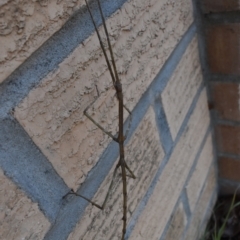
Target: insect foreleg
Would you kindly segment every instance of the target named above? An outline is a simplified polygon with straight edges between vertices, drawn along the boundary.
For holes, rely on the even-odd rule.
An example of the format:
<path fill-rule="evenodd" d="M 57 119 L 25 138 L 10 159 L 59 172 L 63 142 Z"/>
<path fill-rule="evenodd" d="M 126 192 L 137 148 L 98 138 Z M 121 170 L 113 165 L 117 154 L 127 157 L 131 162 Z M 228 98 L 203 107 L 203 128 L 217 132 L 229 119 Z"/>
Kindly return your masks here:
<path fill-rule="evenodd" d="M 91 120 L 94 124 L 106 134 L 110 137 L 115 141 L 118 142 L 118 139 L 111 134 L 111 132 L 109 132 L 106 130 L 98 123 L 87 113 L 88 109 L 94 104 L 99 97 L 99 93 L 98 96 L 88 107 L 87 105 L 87 107 L 83 112 L 85 116 Z M 97 91 L 98 93 L 98 90 Z"/>
<path fill-rule="evenodd" d="M 102 205 L 102 206 L 99 205 L 92 201 L 88 198 L 78 193 L 73 191 L 72 189 L 65 195 L 62 197 L 64 198 L 68 195 L 72 194 L 73 195 L 80 197 L 89 202 L 96 207 L 102 210 L 105 208 L 106 203 L 108 199 L 114 183 L 114 180 L 116 176 L 117 171 L 120 166 L 118 163 L 114 170 L 111 182 L 108 189 L 106 196 Z"/>
<path fill-rule="evenodd" d="M 125 166 L 126 168 L 130 174 L 131 175 L 127 175 L 127 176 L 132 178 L 135 179 L 136 179 L 136 177 L 129 167 L 125 161 Z"/>

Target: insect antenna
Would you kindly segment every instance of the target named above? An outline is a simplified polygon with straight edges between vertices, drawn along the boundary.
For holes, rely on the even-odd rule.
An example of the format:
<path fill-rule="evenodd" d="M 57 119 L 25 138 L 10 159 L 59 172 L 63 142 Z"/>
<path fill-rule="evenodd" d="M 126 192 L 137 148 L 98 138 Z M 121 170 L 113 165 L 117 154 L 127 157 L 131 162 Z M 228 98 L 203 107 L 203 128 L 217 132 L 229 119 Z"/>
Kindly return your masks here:
<path fill-rule="evenodd" d="M 99 8 L 103 24 L 105 32 L 106 35 L 109 48 L 111 59 L 113 66 L 114 71 L 116 80 L 119 81 L 120 81 L 118 75 L 116 66 L 114 57 L 111 44 L 110 42 L 109 35 L 106 25 L 105 18 L 104 18 L 100 2 L 98 1 L 100 0 L 97 0 L 97 1 Z"/>
<path fill-rule="evenodd" d="M 104 54 L 105 59 L 109 70 L 110 72 L 111 77 L 113 84 L 114 86 L 115 84 L 115 80 L 116 82 L 115 77 L 109 60 L 105 49 L 99 32 L 97 28 L 97 27 L 96 23 L 94 19 L 88 3 L 87 0 L 85 0 L 86 5 L 90 15 L 92 21 L 96 32 L 100 43 L 101 48 Z M 102 11 L 100 9 L 101 16 L 103 20 L 104 18 L 102 14 Z M 101 8 L 99 1 L 98 3 Z M 107 35 L 107 39 L 109 39 L 108 37 Z M 110 40 L 108 40 L 109 42 L 110 44 Z M 105 24 L 105 27 L 104 28 L 107 26 Z M 105 21 L 103 22 L 105 23 Z M 106 33 L 106 30 L 105 31 Z M 110 52 L 111 54 L 111 51 Z"/>

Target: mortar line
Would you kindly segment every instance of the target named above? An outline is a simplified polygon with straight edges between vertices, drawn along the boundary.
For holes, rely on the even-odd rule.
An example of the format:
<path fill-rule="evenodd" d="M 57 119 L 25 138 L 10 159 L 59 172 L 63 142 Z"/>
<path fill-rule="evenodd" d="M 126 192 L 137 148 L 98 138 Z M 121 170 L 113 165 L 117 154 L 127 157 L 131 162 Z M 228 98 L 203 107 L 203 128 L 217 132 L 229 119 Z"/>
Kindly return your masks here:
<path fill-rule="evenodd" d="M 169 152 L 173 144 L 173 140 L 171 135 L 168 123 L 164 109 L 162 104 L 161 97 L 160 97 L 154 102 L 153 106 L 155 114 L 156 123 L 158 130 L 159 138 L 165 153 L 166 154 Z"/>
<path fill-rule="evenodd" d="M 195 216 L 194 214 L 197 208 L 196 208 L 202 195 L 205 188 L 208 183 L 206 180 L 207 180 L 210 174 L 211 169 L 214 165 L 214 161 L 213 161 L 208 171 L 207 176 L 200 192 L 199 197 L 196 203 L 196 206 L 193 212 L 192 213 L 190 218 L 185 229 L 183 236 L 185 237 L 186 234 L 188 230 L 194 216 Z M 202 224 L 204 221 L 206 214 L 207 211 L 209 206 L 212 205 L 213 197 L 213 196 L 217 194 L 217 191 L 218 187 L 217 185 L 214 189 L 214 190 L 211 196 L 211 200 L 209 201 L 207 209 L 206 208 L 204 216 L 200 225 L 200 229 L 202 225 Z M 216 177 L 217 179 L 217 176 Z"/>
<path fill-rule="evenodd" d="M 203 21 L 204 19 L 205 24 L 213 25 L 218 24 L 224 24 L 239 23 L 240 21 L 240 17 L 239 12 L 237 9 L 236 11 L 220 12 L 216 13 L 218 12 L 208 14 L 207 12 L 206 14 L 202 13 L 202 14 L 204 17 Z"/>
<path fill-rule="evenodd" d="M 240 121 L 229 120 L 225 119 L 221 119 L 216 117 L 215 120 L 216 127 L 218 125 L 230 126 L 239 127 L 240 125 Z"/>
<path fill-rule="evenodd" d="M 187 221 L 189 222 L 189 220 L 192 214 L 190 207 L 190 206 L 187 194 L 186 187 L 186 183 L 183 189 L 182 194 L 182 196 L 181 194 L 184 209 L 187 217 Z M 187 184 L 187 181 L 186 182 Z"/>
<path fill-rule="evenodd" d="M 235 189 L 240 186 L 240 183 L 237 181 L 232 180 L 220 177 L 219 180 L 220 185 L 225 184 L 229 185 L 234 186 Z"/>
<path fill-rule="evenodd" d="M 174 217 L 173 213 L 176 212 L 176 211 L 178 207 L 181 202 L 181 198 L 179 197 L 176 204 L 175 205 L 173 209 L 173 211 L 169 219 L 168 220 L 168 221 L 160 238 L 158 239 L 160 240 L 164 240 L 166 237 L 166 233 L 167 235 L 168 230 L 170 227 L 172 220 Z"/>
<path fill-rule="evenodd" d="M 174 142 L 171 149 L 168 154 L 166 154 L 149 187 L 149 188 L 144 196 L 138 205 L 133 215 L 132 216 L 127 228 L 126 236 L 126 240 L 130 236 L 138 219 L 143 211 L 155 188 L 157 184 L 158 180 L 164 169 L 169 160 L 171 155 L 174 150 L 184 131 L 187 126 L 188 120 L 190 119 L 191 115 L 193 112 L 197 103 L 201 93 L 204 89 L 204 85 L 202 84 L 201 84 L 196 94 L 195 94 L 194 98 L 182 124 L 180 129 Z"/>
<path fill-rule="evenodd" d="M 223 74 L 209 73 L 208 78 L 209 83 L 236 83 L 240 84 L 240 81 L 239 76 L 238 76 L 231 74 Z"/>
<path fill-rule="evenodd" d="M 222 152 L 218 152 L 218 157 L 222 157 L 234 159 L 234 160 L 239 161 L 240 159 L 240 155 L 238 154 L 226 153 Z"/>
<path fill-rule="evenodd" d="M 32 141 L 29 136 L 20 124 L 16 120 L 6 119 L 0 123 L 0 165 L 5 175 L 9 178 L 19 187 L 20 187 L 31 200 L 38 203 L 40 208 L 46 217 L 52 222 L 54 221 L 61 206 L 61 202 L 59 200 L 64 192 L 66 192 L 68 188 L 51 164 L 39 149 Z"/>
<path fill-rule="evenodd" d="M 188 223 L 193 213 L 191 212 L 189 203 L 186 191 L 186 187 L 195 169 L 198 162 L 200 156 L 203 150 L 207 138 L 211 133 L 211 129 L 210 125 L 209 125 L 203 138 L 200 145 L 190 170 L 184 183 L 183 188 L 177 202 L 174 207 L 172 213 L 174 213 L 178 205 L 178 203 L 181 199 L 187 218 Z M 170 220 L 172 219 L 169 219 L 168 222 L 165 227 L 163 233 L 164 234 L 165 233 L 166 235 L 166 233 L 169 228 L 171 222 Z M 207 178 L 207 175 L 206 178 L 199 194 L 198 199 L 200 198 L 202 192 L 205 185 L 205 182 Z M 164 240 L 163 235 L 160 238 L 160 240 Z"/>

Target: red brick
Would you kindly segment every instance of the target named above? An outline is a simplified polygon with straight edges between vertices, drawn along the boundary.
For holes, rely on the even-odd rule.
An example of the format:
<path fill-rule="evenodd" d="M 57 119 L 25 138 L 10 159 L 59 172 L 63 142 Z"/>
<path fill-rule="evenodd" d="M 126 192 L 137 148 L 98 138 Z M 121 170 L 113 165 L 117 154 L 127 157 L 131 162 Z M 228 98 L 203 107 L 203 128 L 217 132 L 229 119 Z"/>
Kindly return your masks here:
<path fill-rule="evenodd" d="M 240 115 L 239 94 L 239 84 L 235 83 L 213 83 L 210 85 L 212 100 L 213 98 L 213 106 L 219 118 L 224 119 L 238 121 L 240 120 Z"/>
<path fill-rule="evenodd" d="M 239 52 L 240 44 L 239 40 L 240 38 L 240 23 L 231 23 L 233 24 L 219 25 L 211 26 L 207 28 L 206 33 L 207 55 L 208 53 L 209 66 L 210 70 L 214 73 L 231 74 L 240 74 L 240 56 Z"/>
<path fill-rule="evenodd" d="M 203 0 L 202 3 L 202 9 L 204 13 L 213 12 L 223 12 L 237 10 L 239 9 L 239 1 L 235 0 Z"/>
<path fill-rule="evenodd" d="M 240 157 L 239 159 L 235 159 L 227 157 L 220 157 L 219 160 L 219 173 L 220 177 L 231 180 L 236 181 L 240 181 Z"/>
<path fill-rule="evenodd" d="M 216 133 L 218 149 L 221 152 L 229 153 L 234 154 L 240 154 L 240 126 L 221 125 L 218 125 L 216 128 Z"/>

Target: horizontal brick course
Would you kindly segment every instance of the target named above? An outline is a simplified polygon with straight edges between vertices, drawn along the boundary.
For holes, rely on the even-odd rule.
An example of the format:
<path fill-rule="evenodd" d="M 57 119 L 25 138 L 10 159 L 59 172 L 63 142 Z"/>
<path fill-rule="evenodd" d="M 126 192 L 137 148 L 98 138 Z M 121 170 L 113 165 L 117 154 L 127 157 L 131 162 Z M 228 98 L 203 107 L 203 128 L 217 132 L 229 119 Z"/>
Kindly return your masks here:
<path fill-rule="evenodd" d="M 231 180 L 236 181 L 240 181 L 240 158 L 236 159 L 228 157 L 219 157 L 218 159 L 219 169 L 219 173 L 220 177 Z"/>
<path fill-rule="evenodd" d="M 235 121 L 239 121 L 240 119 L 240 91 L 239 84 L 237 83 L 216 82 L 215 82 L 214 83 L 210 83 L 210 86 L 211 98 L 213 102 L 213 109 L 216 114 L 217 117 L 221 119 L 231 120 Z"/>
<path fill-rule="evenodd" d="M 236 126 L 219 124 L 216 127 L 216 138 L 218 151 L 221 153 L 240 154 L 240 126 Z"/>
<path fill-rule="evenodd" d="M 202 9 L 204 13 L 219 12 L 231 11 L 238 10 L 240 9 L 240 4 L 239 0 L 204 0 L 199 1 L 201 2 Z"/>
<path fill-rule="evenodd" d="M 196 156 L 198 150 L 209 125 L 210 120 L 207 105 L 206 91 L 204 89 L 200 96 L 197 104 L 184 132 L 170 157 L 168 162 L 159 178 L 156 186 L 144 210 L 138 220 L 129 239 L 144 239 L 159 240 L 159 238 L 162 234 L 165 227 L 172 213 L 174 207 L 183 188 L 190 169 Z M 159 224 L 156 226 L 156 222 Z"/>
<path fill-rule="evenodd" d="M 42 240 L 45 234 L 50 227 L 50 223 L 45 217 L 38 207 L 38 203 L 33 203 L 19 188 L 6 177 L 0 168 L 0 239 L 3 240 L 31 239 Z"/>
<path fill-rule="evenodd" d="M 231 24 L 214 25 L 206 27 L 206 37 L 207 55 L 210 71 L 214 73 L 228 74 L 232 74 L 239 75 L 240 73 L 240 45 L 239 41 L 240 35 L 240 23 L 233 23 Z"/>

